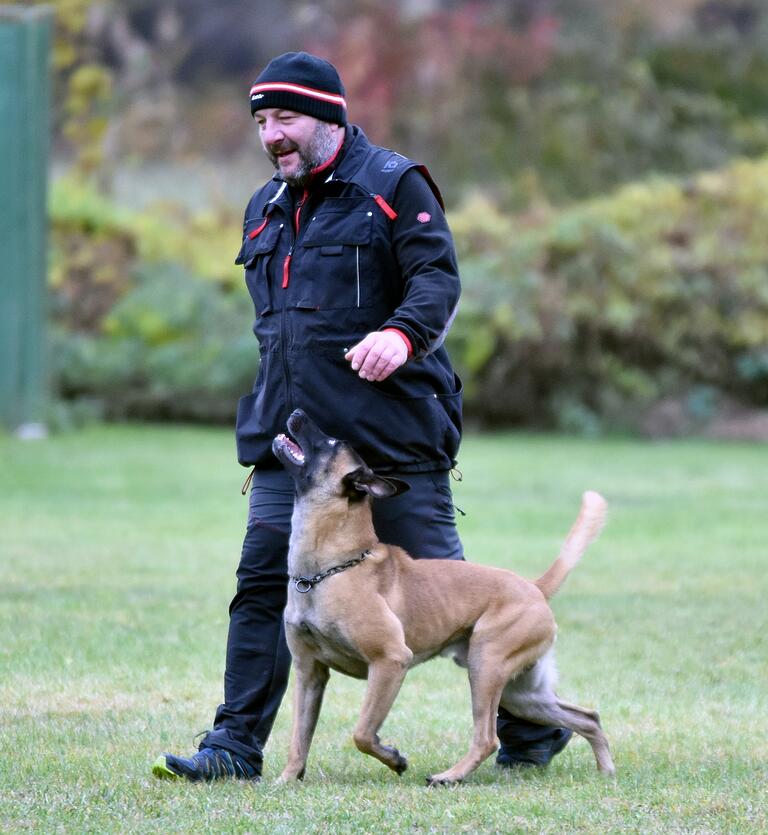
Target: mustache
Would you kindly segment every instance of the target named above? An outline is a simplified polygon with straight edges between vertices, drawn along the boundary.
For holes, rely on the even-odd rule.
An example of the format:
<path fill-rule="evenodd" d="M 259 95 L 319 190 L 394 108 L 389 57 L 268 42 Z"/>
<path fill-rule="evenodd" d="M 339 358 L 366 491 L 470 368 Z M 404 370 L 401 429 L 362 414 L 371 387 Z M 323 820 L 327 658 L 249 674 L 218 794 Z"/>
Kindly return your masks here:
<path fill-rule="evenodd" d="M 268 146 L 268 150 L 271 155 L 276 156 L 281 153 L 285 153 L 298 150 L 298 146 L 295 143 L 285 140 L 278 143 L 273 143 Z"/>

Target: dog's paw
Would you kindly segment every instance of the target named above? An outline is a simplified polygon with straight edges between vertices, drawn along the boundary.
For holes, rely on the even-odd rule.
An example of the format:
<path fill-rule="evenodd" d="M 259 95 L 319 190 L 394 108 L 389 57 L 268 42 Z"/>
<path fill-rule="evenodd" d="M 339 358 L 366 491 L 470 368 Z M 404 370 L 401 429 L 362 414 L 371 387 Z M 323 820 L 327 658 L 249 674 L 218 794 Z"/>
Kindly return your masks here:
<path fill-rule="evenodd" d="M 459 785 L 462 781 L 445 778 L 438 775 L 434 775 L 426 777 L 426 784 L 428 787 L 449 786 Z"/>
<path fill-rule="evenodd" d="M 388 752 L 392 759 L 387 763 L 392 770 L 399 775 L 402 775 L 408 768 L 408 759 L 395 748 L 388 747 Z"/>

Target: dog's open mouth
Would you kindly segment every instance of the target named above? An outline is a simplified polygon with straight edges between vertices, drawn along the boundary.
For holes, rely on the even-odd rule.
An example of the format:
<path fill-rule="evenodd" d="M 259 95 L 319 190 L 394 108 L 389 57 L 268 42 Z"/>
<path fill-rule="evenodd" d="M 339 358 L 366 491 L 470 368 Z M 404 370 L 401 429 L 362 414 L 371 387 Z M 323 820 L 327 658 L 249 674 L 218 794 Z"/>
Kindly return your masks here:
<path fill-rule="evenodd" d="M 305 462 L 305 455 L 300 445 L 286 435 L 282 433 L 275 438 L 275 442 L 278 446 L 281 452 L 293 463 L 298 466 L 303 466 Z"/>

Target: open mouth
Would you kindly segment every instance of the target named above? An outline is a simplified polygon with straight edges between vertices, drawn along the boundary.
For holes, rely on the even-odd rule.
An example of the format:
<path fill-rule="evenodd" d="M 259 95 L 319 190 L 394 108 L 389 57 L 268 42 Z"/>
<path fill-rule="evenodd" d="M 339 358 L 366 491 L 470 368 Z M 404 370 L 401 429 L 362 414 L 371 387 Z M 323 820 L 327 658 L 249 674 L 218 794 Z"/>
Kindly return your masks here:
<path fill-rule="evenodd" d="M 298 466 L 303 466 L 305 462 L 305 455 L 300 445 L 286 435 L 282 433 L 275 438 L 275 442 L 278 446 L 281 452 L 293 463 Z"/>
<path fill-rule="evenodd" d="M 294 147 L 289 149 L 284 149 L 278 150 L 274 152 L 274 156 L 277 161 L 281 163 L 285 162 L 291 158 L 296 154 L 296 150 Z"/>

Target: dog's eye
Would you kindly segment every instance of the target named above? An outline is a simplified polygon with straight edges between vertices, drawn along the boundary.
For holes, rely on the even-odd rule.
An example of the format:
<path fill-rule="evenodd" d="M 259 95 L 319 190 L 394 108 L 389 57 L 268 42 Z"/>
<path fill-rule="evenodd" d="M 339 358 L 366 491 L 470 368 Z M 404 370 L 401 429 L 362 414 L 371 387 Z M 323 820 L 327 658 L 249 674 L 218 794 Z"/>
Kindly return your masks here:
<path fill-rule="evenodd" d="M 334 446 L 337 444 L 337 440 L 335 439 L 329 439 L 328 442 L 329 445 Z"/>

